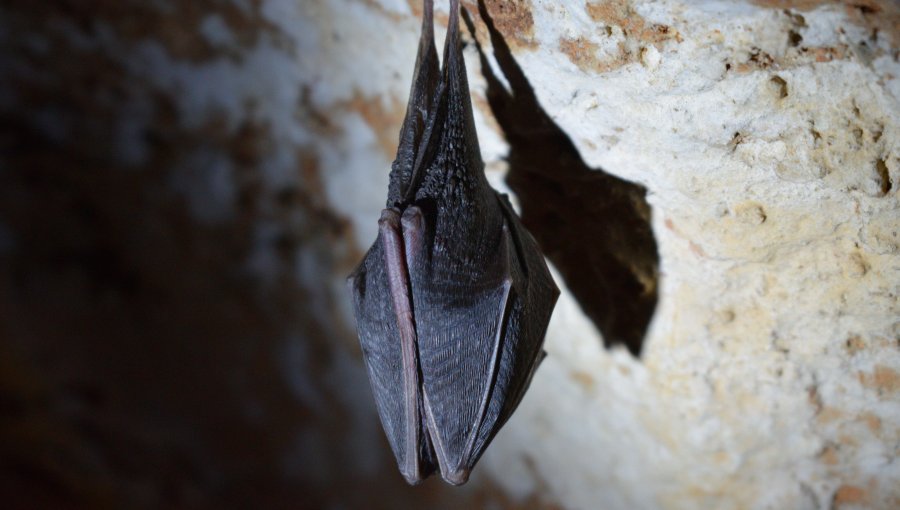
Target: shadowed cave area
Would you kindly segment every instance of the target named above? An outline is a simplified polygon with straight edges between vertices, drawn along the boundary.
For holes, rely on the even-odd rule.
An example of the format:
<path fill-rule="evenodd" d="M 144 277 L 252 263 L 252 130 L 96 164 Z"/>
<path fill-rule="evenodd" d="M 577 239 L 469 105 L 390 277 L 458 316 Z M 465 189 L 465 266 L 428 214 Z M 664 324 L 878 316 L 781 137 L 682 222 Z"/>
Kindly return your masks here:
<path fill-rule="evenodd" d="M 509 143 L 507 182 L 520 200 L 522 220 L 559 272 L 584 311 L 602 332 L 606 346 L 623 345 L 635 356 L 640 355 L 644 338 L 657 303 L 659 256 L 650 223 L 651 215 L 645 188 L 586 165 L 572 142 L 541 107 L 529 83 L 488 13 L 483 2 L 479 1 L 479 13 L 487 26 L 496 59 L 512 91 L 507 91 L 488 63 L 484 50 L 474 37 L 481 60 L 482 71 L 488 84 L 487 97 L 491 108 Z M 475 34 L 471 16 L 463 9 L 464 18 L 470 33 Z"/>

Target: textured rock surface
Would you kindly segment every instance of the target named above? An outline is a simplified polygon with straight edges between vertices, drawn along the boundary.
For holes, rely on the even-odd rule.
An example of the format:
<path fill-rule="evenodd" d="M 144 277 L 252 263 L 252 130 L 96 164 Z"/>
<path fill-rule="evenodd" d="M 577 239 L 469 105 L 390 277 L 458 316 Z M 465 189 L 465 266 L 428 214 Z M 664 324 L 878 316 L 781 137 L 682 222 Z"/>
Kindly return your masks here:
<path fill-rule="evenodd" d="M 514 53 L 547 112 L 569 135 L 588 164 L 647 186 L 661 261 L 660 301 L 640 360 L 598 348 L 585 325 L 560 313 L 548 340 L 550 355 L 520 416 L 490 461 L 499 478 L 509 487 L 527 486 L 507 468 L 521 458 L 533 458 L 533 478 L 567 505 L 584 509 L 604 500 L 609 507 L 814 508 L 855 504 L 878 509 L 900 505 L 900 467 L 896 459 L 900 427 L 900 305 L 900 214 L 897 185 L 900 175 L 897 5 L 886 2 L 855 5 L 816 3 L 746 4 L 710 2 L 591 2 L 532 6 L 532 49 Z"/>
<path fill-rule="evenodd" d="M 507 168 L 530 227 L 554 243 L 546 248 L 567 287 L 549 329 L 546 359 L 520 408 L 463 489 L 404 486 L 381 436 L 355 339 L 343 279 L 373 239 L 409 85 L 419 26 L 419 2 L 392 0 L 236 0 L 191 2 L 98 2 L 89 13 L 72 1 L 52 5 L 15 1 L 0 7 L 0 422 L 0 488 L 32 506 L 70 503 L 145 506 L 244 504 L 297 507 L 403 505 L 595 508 L 890 508 L 900 506 L 900 202 L 900 10 L 895 2 L 486 1 L 488 12 L 538 102 L 531 106 L 477 13 L 473 24 L 494 75 L 516 93 L 507 115 L 491 113 L 497 97 L 473 43 L 466 52 L 479 132 L 490 181 L 503 190 Z M 517 168 L 527 153 L 528 127 L 510 128 L 509 119 L 535 119 L 538 134 L 553 139 L 558 166 L 537 175 Z M 656 245 L 622 237 L 622 228 L 649 221 Z M 602 309 L 640 319 L 620 329 Z M 438 40 L 442 40 L 447 6 L 438 1 Z M 619 302 L 650 304 L 632 310 Z"/>
<path fill-rule="evenodd" d="M 565 503 L 584 509 L 601 500 L 616 508 L 664 506 L 674 508 L 819 508 L 853 503 L 880 509 L 900 504 L 900 467 L 896 458 L 900 427 L 900 306 L 900 235 L 897 182 L 900 177 L 897 4 L 846 5 L 755 5 L 665 2 L 599 2 L 532 9 L 536 50 L 515 54 L 546 110 L 571 137 L 587 163 L 648 187 L 661 263 L 659 305 L 640 361 L 600 350 L 581 327 L 560 320 L 549 339 L 550 357 L 515 431 L 518 436 L 494 471 L 502 474 L 528 436 L 560 439 L 533 455 L 538 476 Z M 566 420 L 545 419 L 568 415 L 588 422 L 575 430 Z M 571 399 L 554 398 L 568 383 Z"/>

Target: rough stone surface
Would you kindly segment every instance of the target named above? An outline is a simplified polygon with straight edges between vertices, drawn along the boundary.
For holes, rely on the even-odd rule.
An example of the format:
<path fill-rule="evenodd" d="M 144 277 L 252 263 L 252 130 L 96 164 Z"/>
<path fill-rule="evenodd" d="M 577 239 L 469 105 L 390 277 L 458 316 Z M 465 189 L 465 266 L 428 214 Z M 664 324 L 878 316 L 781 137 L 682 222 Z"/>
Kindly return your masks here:
<path fill-rule="evenodd" d="M 519 410 L 489 449 L 468 486 L 454 490 L 434 481 L 413 489 L 404 486 L 380 432 L 357 345 L 343 280 L 374 238 L 409 86 L 422 10 L 416 0 L 206 0 L 198 2 L 97 2 L 89 12 L 74 2 L 9 2 L 0 9 L 0 359 L 0 487 L 24 506 L 197 506 L 344 507 L 655 508 L 900 508 L 900 190 L 900 7 L 892 1 L 485 1 L 486 9 L 547 117 L 569 140 L 585 167 L 644 186 L 659 263 L 630 268 L 658 301 L 637 356 L 600 334 L 608 326 L 588 319 L 593 302 L 564 291 L 547 335 L 548 354 Z M 507 141 L 474 43 L 465 50 L 483 155 L 491 183 L 505 191 L 507 164 L 521 148 Z M 576 233 L 537 217 L 531 225 L 537 232 L 566 231 L 553 250 L 615 253 L 617 244 L 591 230 Z M 476 3 L 465 0 L 490 69 L 512 90 Z M 575 290 L 572 263 L 560 263 L 557 281 Z M 563 197 L 584 189 L 584 181 L 556 181 Z M 438 1 L 437 38 L 443 40 L 447 5 Z M 586 268 L 582 280 L 608 285 Z"/>
<path fill-rule="evenodd" d="M 517 438 L 496 449 L 494 473 L 509 487 L 524 486 L 503 468 L 526 455 L 534 459 L 532 476 L 569 507 L 588 508 L 602 500 L 611 508 L 819 508 L 852 505 L 886 509 L 900 505 L 900 467 L 896 458 L 900 428 L 900 399 L 896 383 L 900 370 L 900 214 L 897 184 L 900 179 L 900 89 L 897 41 L 900 6 L 890 2 L 847 5 L 836 3 L 761 5 L 718 2 L 593 2 L 533 6 L 536 50 L 515 53 L 545 109 L 569 135 L 588 164 L 647 186 L 661 261 L 660 302 L 640 360 L 599 349 L 584 324 L 558 317 L 548 340 L 550 355 L 518 420 L 510 427 Z M 578 417 L 586 426 L 574 427 L 562 416 Z M 518 445 L 541 445 L 525 454 Z"/>

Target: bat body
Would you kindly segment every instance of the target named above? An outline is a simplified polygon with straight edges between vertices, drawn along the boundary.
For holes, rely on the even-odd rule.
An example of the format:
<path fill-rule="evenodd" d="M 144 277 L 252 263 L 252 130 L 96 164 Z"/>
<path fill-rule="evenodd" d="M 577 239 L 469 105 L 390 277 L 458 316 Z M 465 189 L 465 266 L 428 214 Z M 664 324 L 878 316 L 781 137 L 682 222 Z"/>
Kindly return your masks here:
<path fill-rule="evenodd" d="M 387 204 L 380 217 L 378 238 L 348 280 L 357 319 L 358 332 L 380 418 L 403 477 L 411 484 L 419 483 L 437 469 L 446 482 L 462 485 L 491 440 L 517 407 L 543 354 L 542 345 L 547 324 L 559 293 L 534 239 L 523 227 L 505 197 L 492 190 L 485 177 L 475 129 L 459 36 L 459 4 L 453 0 L 441 69 L 433 38 L 433 9 L 431 0 L 425 0 L 422 31 L 411 92 L 397 155 L 391 170 Z"/>

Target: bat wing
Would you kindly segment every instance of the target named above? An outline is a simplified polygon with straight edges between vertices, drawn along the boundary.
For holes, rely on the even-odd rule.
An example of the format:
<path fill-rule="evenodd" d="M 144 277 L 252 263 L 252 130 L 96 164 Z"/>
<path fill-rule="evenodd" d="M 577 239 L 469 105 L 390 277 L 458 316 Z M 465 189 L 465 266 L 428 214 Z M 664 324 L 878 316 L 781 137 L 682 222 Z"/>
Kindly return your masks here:
<path fill-rule="evenodd" d="M 433 27 L 433 6 L 431 1 L 425 1 L 424 5 L 423 20 L 413 78 L 405 117 L 400 132 L 397 156 L 392 165 L 388 197 L 388 206 L 395 206 L 405 202 L 410 194 L 415 190 L 417 181 L 421 179 L 421 163 L 427 159 L 426 154 L 430 148 L 429 139 L 435 127 L 435 121 L 438 116 L 435 102 L 440 98 L 440 67 L 434 42 Z"/>
<path fill-rule="evenodd" d="M 491 423 L 491 427 L 482 427 L 476 449 L 478 456 L 517 407 L 529 385 L 534 372 L 545 356 L 542 347 L 547 327 L 559 293 L 536 241 L 524 227 L 510 205 L 506 196 L 496 194 L 509 234 L 509 242 L 516 248 L 512 252 L 516 263 L 511 266 L 515 299 L 511 303 L 504 328 L 505 334 L 503 347 L 498 364 L 498 374 L 486 421 Z"/>
<path fill-rule="evenodd" d="M 443 477 L 453 484 L 465 483 L 470 471 L 496 433 L 516 408 L 541 357 L 544 332 L 558 292 L 534 241 L 521 226 L 504 199 L 497 196 L 497 206 L 503 214 L 503 226 L 495 243 L 496 253 L 485 254 L 484 260 L 490 264 L 476 279 L 460 273 L 456 261 L 446 259 L 440 251 L 432 253 L 416 247 L 430 245 L 415 222 L 404 221 L 404 234 L 411 277 L 410 281 L 415 303 L 419 361 L 421 367 L 424 409 L 428 433 Z M 456 278 L 440 277 L 455 272 Z"/>
<path fill-rule="evenodd" d="M 422 417 L 422 396 L 415 343 L 415 327 L 412 312 L 412 300 L 409 293 L 408 274 L 399 226 L 399 217 L 396 210 L 384 210 L 379 225 L 379 236 L 360 264 L 348 279 L 356 315 L 358 332 L 363 353 L 380 418 L 401 472 L 409 483 L 415 484 L 427 477 L 435 468 Z"/>

